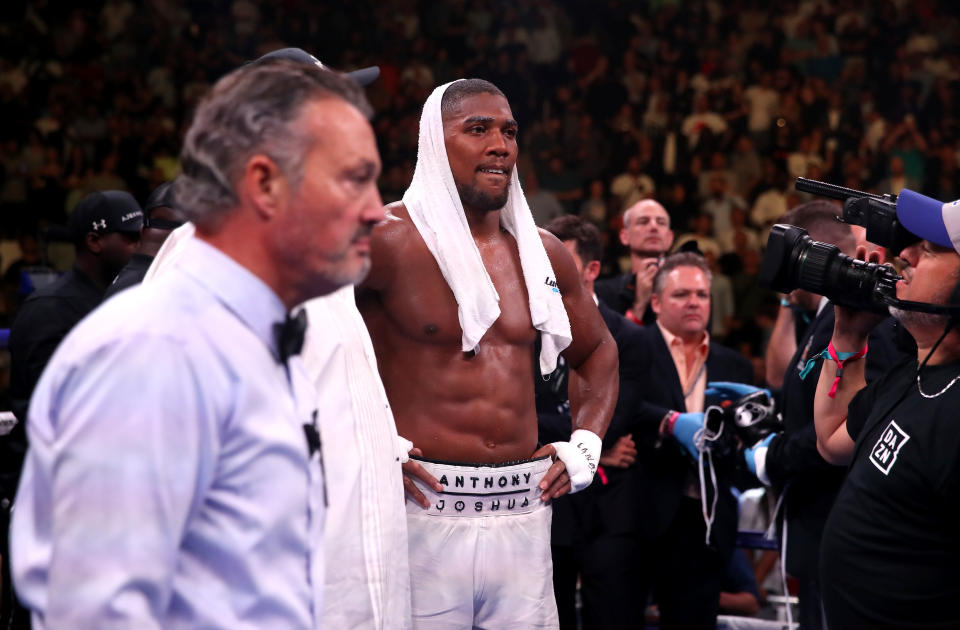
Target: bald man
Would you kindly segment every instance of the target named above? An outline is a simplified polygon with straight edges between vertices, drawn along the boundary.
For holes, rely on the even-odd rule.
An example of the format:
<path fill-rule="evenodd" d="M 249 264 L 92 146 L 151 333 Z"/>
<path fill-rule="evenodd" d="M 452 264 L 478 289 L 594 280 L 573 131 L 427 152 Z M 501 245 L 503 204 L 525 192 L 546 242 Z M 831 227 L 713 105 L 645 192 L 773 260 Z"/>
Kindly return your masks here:
<path fill-rule="evenodd" d="M 620 241 L 630 249 L 631 271 L 614 277 L 598 281 L 595 285 L 596 295 L 607 306 L 637 323 L 652 324 L 656 318 L 649 305 L 652 292 L 653 279 L 665 254 L 672 246 L 675 237 L 670 226 L 670 216 L 661 204 L 651 199 L 644 199 L 629 207 L 623 215 L 623 227 L 620 232 Z"/>

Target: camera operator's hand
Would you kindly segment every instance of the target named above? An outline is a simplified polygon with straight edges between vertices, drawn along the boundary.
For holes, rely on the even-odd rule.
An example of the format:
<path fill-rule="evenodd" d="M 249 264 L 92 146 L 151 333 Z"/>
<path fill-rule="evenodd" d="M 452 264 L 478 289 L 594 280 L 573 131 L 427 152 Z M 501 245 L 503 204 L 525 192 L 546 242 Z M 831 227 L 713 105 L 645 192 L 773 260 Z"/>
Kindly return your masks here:
<path fill-rule="evenodd" d="M 874 312 L 858 310 L 834 304 L 835 314 L 835 324 L 833 338 L 834 346 L 838 352 L 858 352 L 864 348 L 869 334 L 877 325 L 887 317 L 885 314 L 879 314 Z M 856 252 L 856 259 L 879 264 L 881 260 L 881 254 L 876 250 L 867 255 L 865 246 L 858 246 Z"/>

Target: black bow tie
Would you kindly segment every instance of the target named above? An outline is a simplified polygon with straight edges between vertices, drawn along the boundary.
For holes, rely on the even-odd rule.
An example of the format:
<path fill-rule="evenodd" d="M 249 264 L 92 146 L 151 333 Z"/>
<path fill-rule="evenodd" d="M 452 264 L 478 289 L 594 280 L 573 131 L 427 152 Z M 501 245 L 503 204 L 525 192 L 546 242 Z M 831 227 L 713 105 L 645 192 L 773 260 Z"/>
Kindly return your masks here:
<path fill-rule="evenodd" d="M 293 318 L 288 312 L 284 322 L 273 325 L 280 361 L 285 364 L 291 356 L 300 354 L 304 341 L 305 332 L 307 327 L 307 316 L 305 310 L 301 309 Z"/>

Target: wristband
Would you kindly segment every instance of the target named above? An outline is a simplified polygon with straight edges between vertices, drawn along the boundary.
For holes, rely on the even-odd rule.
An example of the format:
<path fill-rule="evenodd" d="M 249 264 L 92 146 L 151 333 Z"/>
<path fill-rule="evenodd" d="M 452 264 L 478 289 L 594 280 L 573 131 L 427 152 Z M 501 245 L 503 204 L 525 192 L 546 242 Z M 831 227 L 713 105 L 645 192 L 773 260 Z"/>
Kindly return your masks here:
<path fill-rule="evenodd" d="M 642 324 L 642 320 L 638 320 L 632 308 L 628 308 L 624 316 L 627 319 L 637 324 Z"/>
<path fill-rule="evenodd" d="M 409 462 L 410 457 L 409 452 L 413 447 L 413 443 L 399 435 L 397 435 L 397 440 L 396 444 L 397 448 L 397 453 L 396 460 L 401 464 Z"/>
<path fill-rule="evenodd" d="M 671 411 L 667 423 L 667 434 L 673 435 L 674 430 L 674 426 L 676 422 L 680 415 L 680 413 L 676 411 Z"/>
<path fill-rule="evenodd" d="M 550 445 L 555 448 L 557 458 L 564 463 L 571 483 L 571 494 L 584 489 L 590 485 L 596 472 L 602 447 L 602 442 L 599 436 L 591 431 L 584 429 L 577 429 L 572 434 L 569 442 L 555 442 Z"/>
<path fill-rule="evenodd" d="M 825 350 L 808 360 L 800 374 L 800 379 L 805 379 L 816 363 L 817 359 L 821 358 L 833 361 L 837 363 L 837 369 L 834 381 L 828 395 L 831 398 L 835 398 L 837 388 L 843 372 L 844 367 L 849 363 L 865 357 L 868 351 L 868 344 L 865 344 L 864 348 L 857 352 L 839 352 L 835 349 L 832 339 Z"/>

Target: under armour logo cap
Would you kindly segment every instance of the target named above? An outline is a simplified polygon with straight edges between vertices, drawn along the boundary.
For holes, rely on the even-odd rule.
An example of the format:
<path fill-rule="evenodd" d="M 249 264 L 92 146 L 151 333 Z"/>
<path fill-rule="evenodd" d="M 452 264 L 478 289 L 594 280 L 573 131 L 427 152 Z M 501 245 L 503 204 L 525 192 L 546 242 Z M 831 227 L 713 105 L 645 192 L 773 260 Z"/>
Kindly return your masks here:
<path fill-rule="evenodd" d="M 273 59 L 285 59 L 297 62 L 315 65 L 321 68 L 336 71 L 328 67 L 315 57 L 300 48 L 291 48 L 279 49 L 266 54 L 251 63 L 257 63 Z M 379 77 L 380 71 L 379 67 L 372 66 L 345 73 L 355 80 L 359 85 L 364 86 L 370 85 Z"/>
<path fill-rule="evenodd" d="M 143 223 L 143 212 L 139 204 L 129 192 L 115 190 L 108 190 L 88 194 L 71 211 L 66 228 L 53 228 L 48 232 L 49 239 L 75 241 L 85 237 L 90 232 L 101 234 L 119 232 L 139 233 Z"/>

